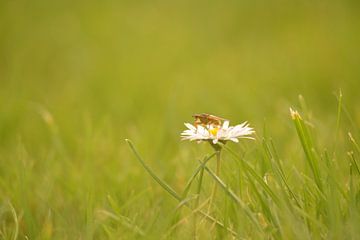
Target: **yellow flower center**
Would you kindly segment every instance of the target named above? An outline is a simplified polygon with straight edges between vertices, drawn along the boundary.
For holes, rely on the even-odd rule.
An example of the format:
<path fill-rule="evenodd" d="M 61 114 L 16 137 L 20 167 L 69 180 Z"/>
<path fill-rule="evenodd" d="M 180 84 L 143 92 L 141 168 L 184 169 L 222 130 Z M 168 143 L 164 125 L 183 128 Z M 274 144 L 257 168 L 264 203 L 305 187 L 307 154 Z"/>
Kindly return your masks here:
<path fill-rule="evenodd" d="M 211 128 L 213 129 L 209 129 L 209 131 L 211 135 L 216 136 L 219 129 L 220 128 Z"/>

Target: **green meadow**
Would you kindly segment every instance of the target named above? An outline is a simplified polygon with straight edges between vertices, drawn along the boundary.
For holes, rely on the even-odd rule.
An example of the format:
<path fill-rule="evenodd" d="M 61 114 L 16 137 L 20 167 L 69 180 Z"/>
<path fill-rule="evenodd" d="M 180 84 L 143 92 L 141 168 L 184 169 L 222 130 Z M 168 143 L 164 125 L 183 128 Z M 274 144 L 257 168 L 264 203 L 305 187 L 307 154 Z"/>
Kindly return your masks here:
<path fill-rule="evenodd" d="M 360 239 L 360 5 L 358 1 L 345 0 L 285 1 L 134 1 L 92 0 L 88 1 L 2 0 L 0 4 L 0 239 L 258 239 Z M 221 145 L 221 167 L 218 172 L 214 149 L 206 142 L 199 143 L 180 140 L 180 134 L 195 113 L 209 113 L 226 118 L 234 125 L 247 121 L 255 129 L 254 140 L 246 139 Z"/>

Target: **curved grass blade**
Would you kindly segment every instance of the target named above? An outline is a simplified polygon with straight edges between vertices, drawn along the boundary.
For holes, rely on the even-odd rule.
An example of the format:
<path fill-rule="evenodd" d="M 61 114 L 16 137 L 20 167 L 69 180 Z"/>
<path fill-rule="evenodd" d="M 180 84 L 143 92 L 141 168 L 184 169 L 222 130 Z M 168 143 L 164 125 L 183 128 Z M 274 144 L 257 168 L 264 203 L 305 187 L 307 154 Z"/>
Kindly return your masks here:
<path fill-rule="evenodd" d="M 357 143 L 355 139 L 349 131 L 348 134 L 349 139 L 354 146 L 356 151 L 360 154 L 360 147 Z"/>
<path fill-rule="evenodd" d="M 118 222 L 123 226 L 128 229 L 141 236 L 145 236 L 145 234 L 143 230 L 139 227 L 138 226 L 133 224 L 131 220 L 127 217 L 121 215 L 117 215 L 111 212 L 104 210 L 106 209 L 104 209 L 98 210 L 98 214 L 99 213 L 114 220 Z"/>
<path fill-rule="evenodd" d="M 358 175 L 360 175 L 360 170 L 358 165 L 354 156 L 354 154 L 355 153 L 352 152 L 348 153 L 348 155 L 351 161 L 351 163 L 350 161 L 351 165 L 353 165 L 357 171 Z"/>
<path fill-rule="evenodd" d="M 166 183 L 157 176 L 153 171 L 144 161 L 129 139 L 124 140 L 128 143 L 131 149 L 141 164 L 154 180 L 171 195 L 175 198 L 180 201 L 182 200 L 182 197 L 177 194 L 175 190 L 174 190 Z"/>
<path fill-rule="evenodd" d="M 175 190 L 174 190 L 166 183 L 158 177 L 156 175 L 147 165 L 142 158 L 132 143 L 129 139 L 125 139 L 125 140 L 129 145 L 134 154 L 141 164 L 154 180 L 172 196 L 176 199 L 181 202 L 183 200 L 181 196 L 177 194 Z M 233 236 L 237 236 L 237 233 L 233 230 L 229 228 L 225 227 L 225 225 L 213 217 L 202 211 L 197 211 L 195 212 L 203 216 L 208 220 L 225 229 L 233 235 Z M 184 203 L 184 206 L 188 207 L 189 209 L 193 210 L 189 203 Z"/>
<path fill-rule="evenodd" d="M 185 199 L 189 191 L 192 184 L 192 183 L 196 177 L 201 171 L 204 167 L 207 162 L 213 157 L 217 154 L 215 153 L 214 153 L 209 156 L 210 157 L 206 156 L 205 157 L 204 159 L 195 171 L 188 181 L 182 194 L 182 197 Z"/>
<path fill-rule="evenodd" d="M 310 135 L 309 130 L 305 124 L 299 113 L 290 108 L 290 111 L 292 119 L 295 125 L 296 130 L 301 143 L 308 163 L 312 172 L 316 184 L 321 191 L 323 191 L 323 185 L 322 187 L 321 177 L 318 164 L 319 162 L 316 156 L 315 148 Z"/>
<path fill-rule="evenodd" d="M 280 200 L 278 197 L 264 181 L 262 177 L 260 177 L 252 167 L 245 161 L 241 158 L 232 150 L 228 147 L 222 144 L 223 148 L 226 150 L 234 157 L 238 160 L 239 160 L 242 166 L 246 172 L 246 174 L 250 174 L 253 178 L 253 179 L 248 179 L 252 181 L 254 179 L 258 182 L 261 186 L 269 195 L 274 201 L 277 205 L 280 205 Z"/>
<path fill-rule="evenodd" d="M 260 231 L 263 231 L 259 223 L 256 219 L 254 215 L 247 205 L 225 184 L 215 173 L 206 166 L 204 168 L 223 189 L 237 204 L 241 207 L 249 218 L 255 225 Z"/>

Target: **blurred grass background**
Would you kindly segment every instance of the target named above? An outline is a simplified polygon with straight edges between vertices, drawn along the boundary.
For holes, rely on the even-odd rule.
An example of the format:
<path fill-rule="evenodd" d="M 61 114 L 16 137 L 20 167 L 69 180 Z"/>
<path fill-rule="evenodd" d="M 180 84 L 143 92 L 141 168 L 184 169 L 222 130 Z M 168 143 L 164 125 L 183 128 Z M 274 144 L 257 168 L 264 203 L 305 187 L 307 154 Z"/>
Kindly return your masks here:
<path fill-rule="evenodd" d="M 147 222 L 149 237 L 162 228 L 168 213 L 177 205 L 151 182 L 131 155 L 124 141 L 128 137 L 137 145 L 146 159 L 161 176 L 178 189 L 183 187 L 198 158 L 209 152 L 210 148 L 178 141 L 184 121 L 190 121 L 193 113 L 206 112 L 225 117 L 236 123 L 248 120 L 262 137 L 264 123 L 278 146 L 283 157 L 288 158 L 301 153 L 289 115 L 289 107 L 298 105 L 298 94 L 304 95 L 314 117 L 319 136 L 325 143 L 332 143 L 336 119 L 337 102 L 335 94 L 342 90 L 345 104 L 356 125 L 360 122 L 359 92 L 360 86 L 360 5 L 358 1 L 112 1 L 50 1 L 2 0 L 0 5 L 0 197 L 3 203 L 10 201 L 20 217 L 20 233 L 31 238 L 92 238 L 102 218 L 96 215 L 98 209 L 106 208 L 109 195 L 122 207 L 120 211 L 142 226 Z M 343 126 L 345 132 L 351 128 L 347 121 Z M 142 193 L 141 201 L 135 197 Z"/>

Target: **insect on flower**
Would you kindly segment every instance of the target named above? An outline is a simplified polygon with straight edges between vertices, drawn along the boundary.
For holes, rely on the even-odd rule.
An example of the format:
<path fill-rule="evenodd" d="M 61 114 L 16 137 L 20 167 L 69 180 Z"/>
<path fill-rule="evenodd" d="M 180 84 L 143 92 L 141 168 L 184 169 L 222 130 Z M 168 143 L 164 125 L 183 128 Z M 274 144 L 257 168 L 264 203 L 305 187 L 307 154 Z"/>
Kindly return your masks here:
<path fill-rule="evenodd" d="M 229 140 L 237 143 L 239 138 L 255 139 L 251 136 L 255 131 L 249 125 L 247 122 L 233 126 L 229 126 L 230 122 L 223 118 L 208 114 L 202 113 L 204 114 L 198 114 L 192 115 L 195 119 L 194 125 L 185 122 L 185 126 L 189 129 L 184 130 L 181 134 L 182 140 L 188 140 L 192 141 L 195 140 L 199 142 L 204 141 L 210 141 L 210 143 L 215 144 L 219 142 L 225 142 Z"/>
<path fill-rule="evenodd" d="M 203 113 L 199 114 L 194 114 L 193 116 L 195 119 L 194 126 L 202 125 L 203 126 L 212 125 L 217 126 L 221 126 L 222 122 L 225 121 L 226 121 L 226 119 L 209 114 Z"/>

